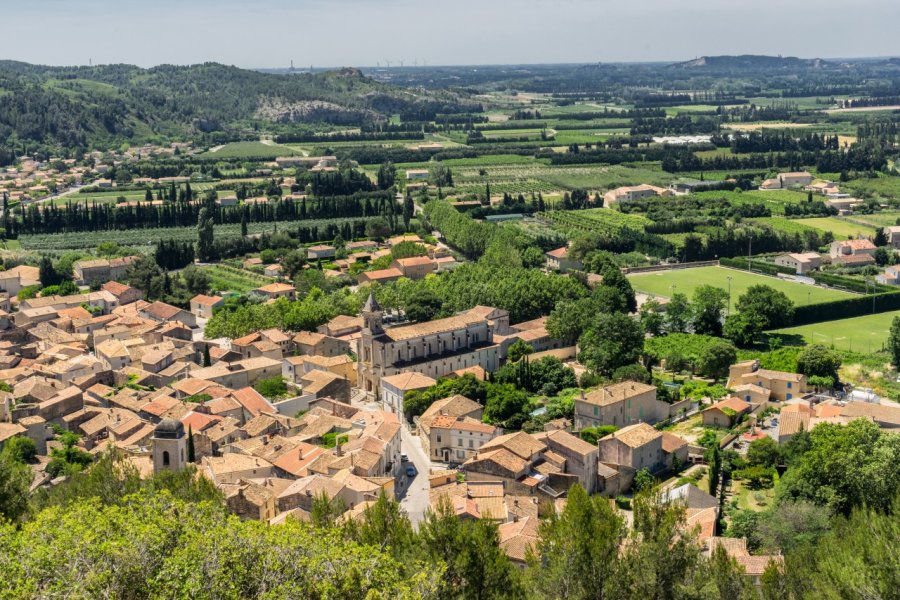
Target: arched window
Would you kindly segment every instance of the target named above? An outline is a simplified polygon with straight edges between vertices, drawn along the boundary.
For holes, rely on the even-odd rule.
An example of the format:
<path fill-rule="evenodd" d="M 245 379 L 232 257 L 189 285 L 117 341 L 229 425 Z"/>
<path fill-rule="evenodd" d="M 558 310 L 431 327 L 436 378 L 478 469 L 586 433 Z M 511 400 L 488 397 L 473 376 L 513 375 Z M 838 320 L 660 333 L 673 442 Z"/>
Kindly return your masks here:
<path fill-rule="evenodd" d="M 170 464 L 170 456 L 168 451 L 164 451 L 163 454 L 163 466 L 169 466 Z"/>

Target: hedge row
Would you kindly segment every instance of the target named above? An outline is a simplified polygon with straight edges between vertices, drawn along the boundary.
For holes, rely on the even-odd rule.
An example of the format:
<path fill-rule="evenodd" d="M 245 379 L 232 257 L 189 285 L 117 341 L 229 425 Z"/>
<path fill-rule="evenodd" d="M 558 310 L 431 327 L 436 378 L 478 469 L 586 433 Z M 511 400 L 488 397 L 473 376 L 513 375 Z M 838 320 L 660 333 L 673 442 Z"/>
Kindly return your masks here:
<path fill-rule="evenodd" d="M 790 268 L 759 260 L 750 262 L 746 257 L 724 258 L 719 259 L 719 265 L 744 270 L 748 270 L 748 261 L 752 270 L 772 275 L 776 275 L 780 273 L 795 275 L 795 270 Z"/>
<path fill-rule="evenodd" d="M 851 291 L 865 294 L 871 291 L 871 285 L 867 286 L 866 282 L 862 280 L 831 273 L 819 272 L 812 272 L 804 276 L 811 278 L 818 284 L 833 287 L 837 287 Z M 796 274 L 794 269 L 755 259 L 752 263 L 752 270 L 771 275 L 786 274 L 792 275 Z M 744 256 L 734 258 L 720 258 L 719 263 L 723 266 L 747 270 L 748 266 L 748 259 Z M 876 291 L 887 293 L 897 291 L 890 286 L 876 284 Z"/>
<path fill-rule="evenodd" d="M 844 319 L 869 314 L 900 310 L 900 291 L 882 293 L 796 307 L 794 312 L 793 325 L 803 325 L 833 320 Z"/>

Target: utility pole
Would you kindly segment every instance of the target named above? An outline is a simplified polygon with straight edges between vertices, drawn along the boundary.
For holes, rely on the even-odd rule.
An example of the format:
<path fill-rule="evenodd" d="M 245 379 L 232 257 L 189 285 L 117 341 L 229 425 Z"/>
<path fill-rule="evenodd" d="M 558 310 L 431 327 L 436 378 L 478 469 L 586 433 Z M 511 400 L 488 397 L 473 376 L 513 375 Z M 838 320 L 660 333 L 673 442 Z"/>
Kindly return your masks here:
<path fill-rule="evenodd" d="M 727 276 L 728 286 L 728 303 L 727 307 L 726 316 L 730 316 L 731 298 L 731 286 L 732 276 Z"/>

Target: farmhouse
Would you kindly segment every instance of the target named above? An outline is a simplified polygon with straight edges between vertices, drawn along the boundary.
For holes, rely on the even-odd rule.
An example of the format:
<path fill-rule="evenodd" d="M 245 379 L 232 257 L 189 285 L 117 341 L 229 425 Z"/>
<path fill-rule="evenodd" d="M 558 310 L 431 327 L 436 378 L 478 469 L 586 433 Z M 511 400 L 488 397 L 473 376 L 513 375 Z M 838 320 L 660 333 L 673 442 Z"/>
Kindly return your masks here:
<path fill-rule="evenodd" d="M 271 299 L 276 299 L 281 297 L 285 297 L 289 300 L 295 300 L 296 289 L 289 284 L 275 282 L 252 290 L 256 293 L 266 296 Z"/>
<path fill-rule="evenodd" d="M 307 248 L 307 258 L 310 260 L 315 260 L 335 257 L 336 253 L 336 247 L 329 245 L 315 245 Z"/>
<path fill-rule="evenodd" d="M 853 240 L 844 240 L 832 242 L 829 249 L 829 256 L 834 260 L 849 256 L 866 256 L 873 257 L 877 247 L 869 239 L 855 239 Z"/>
<path fill-rule="evenodd" d="M 765 180 L 760 186 L 759 190 L 769 190 L 786 189 L 794 187 L 803 187 L 809 185 L 814 180 L 810 173 L 804 171 L 802 172 L 793 172 L 781 173 L 775 178 Z"/>
<path fill-rule="evenodd" d="M 806 393 L 806 377 L 800 374 L 763 369 L 759 369 L 759 360 L 750 360 L 731 365 L 729 369 L 729 377 L 726 386 L 730 389 L 734 389 L 744 384 L 753 384 L 770 391 L 770 398 L 775 401 L 783 402 L 802 395 Z"/>
<path fill-rule="evenodd" d="M 673 195 L 671 190 L 647 184 L 642 184 L 635 186 L 626 186 L 617 188 L 609 191 L 604 194 L 604 207 L 609 208 L 620 202 L 637 200 L 642 198 L 658 196 L 664 196 Z"/>
<path fill-rule="evenodd" d="M 561 273 L 565 273 L 571 270 L 578 270 L 582 269 L 582 263 L 575 259 L 569 257 L 569 247 L 562 247 L 545 253 L 548 268 L 560 271 Z"/>
<path fill-rule="evenodd" d="M 794 269 L 797 274 L 804 274 L 818 269 L 821 265 L 821 256 L 815 252 L 805 252 L 803 253 L 794 253 L 784 254 L 776 257 L 774 262 L 777 265 Z"/>

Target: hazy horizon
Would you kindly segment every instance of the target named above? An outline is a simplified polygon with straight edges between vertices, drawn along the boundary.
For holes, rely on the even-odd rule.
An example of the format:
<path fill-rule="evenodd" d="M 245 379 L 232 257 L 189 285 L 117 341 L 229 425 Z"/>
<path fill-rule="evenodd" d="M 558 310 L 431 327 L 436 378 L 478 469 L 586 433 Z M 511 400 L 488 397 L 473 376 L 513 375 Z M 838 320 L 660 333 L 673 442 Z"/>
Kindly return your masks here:
<path fill-rule="evenodd" d="M 453 66 L 649 62 L 677 62 L 705 55 L 778 55 L 811 58 L 885 57 L 900 55 L 893 28 L 900 20 L 900 4 L 892 0 L 858 0 L 851 9 L 840 0 L 759 0 L 755 3 L 724 6 L 721 0 L 646 0 L 637 4 L 613 0 L 561 0 L 549 6 L 536 0 L 458 0 L 451 5 L 433 0 L 157 0 L 151 5 L 130 0 L 32 0 L 4 8 L 6 43 L 2 58 L 36 64 L 75 65 L 125 63 L 141 66 L 217 62 L 255 69 L 287 67 L 292 59 L 297 68 L 354 66 L 405 65 Z M 834 29 L 839 14 L 840 32 Z"/>

